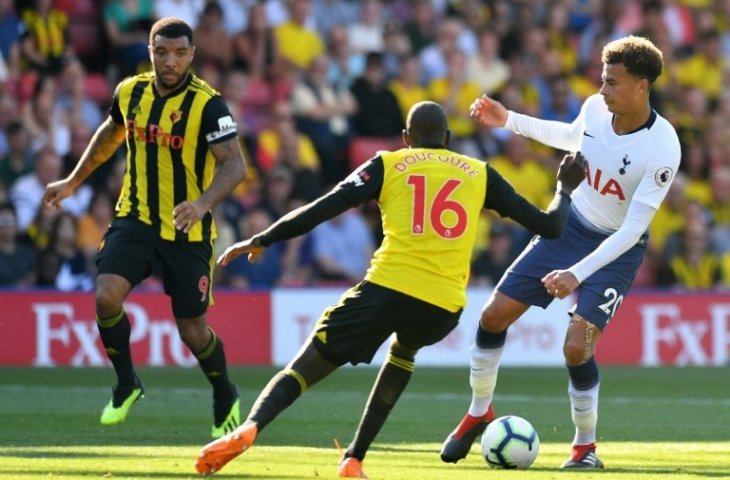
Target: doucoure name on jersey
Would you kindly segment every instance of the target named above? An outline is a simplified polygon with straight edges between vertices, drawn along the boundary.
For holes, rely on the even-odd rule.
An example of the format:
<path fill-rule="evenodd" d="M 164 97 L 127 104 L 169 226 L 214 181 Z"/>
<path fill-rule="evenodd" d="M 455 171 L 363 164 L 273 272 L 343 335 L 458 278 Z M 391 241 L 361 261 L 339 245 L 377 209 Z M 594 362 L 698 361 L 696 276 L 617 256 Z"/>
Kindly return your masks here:
<path fill-rule="evenodd" d="M 184 137 L 179 135 L 174 135 L 163 130 L 160 126 L 153 124 L 149 124 L 145 126 L 138 126 L 134 120 L 131 119 L 127 121 L 127 129 L 128 137 L 141 142 L 150 143 L 156 143 L 163 147 L 167 147 L 178 150 L 182 149 L 184 145 Z"/>
<path fill-rule="evenodd" d="M 468 176 L 473 177 L 479 175 L 480 171 L 471 167 L 465 158 L 457 155 L 443 154 L 437 154 L 434 152 L 413 152 L 403 157 L 401 161 L 395 163 L 393 167 L 400 172 L 404 172 L 412 165 L 422 161 L 436 161 L 442 163 L 447 163 L 456 168 L 465 172 Z"/>

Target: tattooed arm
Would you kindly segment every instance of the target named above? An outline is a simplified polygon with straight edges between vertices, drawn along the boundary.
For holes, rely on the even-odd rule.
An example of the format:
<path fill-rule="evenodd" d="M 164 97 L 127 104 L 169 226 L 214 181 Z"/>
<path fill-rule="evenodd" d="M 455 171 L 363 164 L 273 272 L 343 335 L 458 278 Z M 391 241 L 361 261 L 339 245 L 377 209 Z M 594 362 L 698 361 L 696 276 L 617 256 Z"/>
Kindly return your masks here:
<path fill-rule="evenodd" d="M 211 184 L 202 194 L 198 200 L 207 211 L 211 210 L 219 201 L 232 192 L 235 187 L 246 178 L 246 167 L 240 145 L 238 136 L 226 141 L 210 145 L 210 149 L 216 160 L 216 170 Z"/>
<path fill-rule="evenodd" d="M 195 202 L 184 201 L 176 206 L 173 211 L 174 223 L 177 229 L 188 233 L 192 226 L 196 223 L 220 201 L 232 191 L 246 176 L 246 166 L 240 146 L 238 136 L 234 135 L 231 139 L 208 145 L 216 161 L 217 167 L 212 182 Z"/>
<path fill-rule="evenodd" d="M 67 177 L 61 180 L 48 184 L 42 198 L 43 204 L 47 207 L 61 208 L 61 201 L 73 194 L 76 188 L 84 182 L 94 170 L 109 159 L 123 143 L 126 131 L 123 125 L 116 124 L 110 116 L 98 128 L 74 169 Z"/>

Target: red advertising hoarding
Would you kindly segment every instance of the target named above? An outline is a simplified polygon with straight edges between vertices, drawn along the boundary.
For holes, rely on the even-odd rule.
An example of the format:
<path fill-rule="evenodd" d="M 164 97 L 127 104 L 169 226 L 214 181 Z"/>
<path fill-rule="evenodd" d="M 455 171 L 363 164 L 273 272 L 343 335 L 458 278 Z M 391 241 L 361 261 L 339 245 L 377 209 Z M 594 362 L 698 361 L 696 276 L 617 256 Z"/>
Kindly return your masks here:
<path fill-rule="evenodd" d="M 730 296 L 726 294 L 674 294 L 641 292 L 628 295 L 599 343 L 597 357 L 601 365 L 677 365 L 730 366 Z M 0 292 L 0 334 L 4 340 L 0 355 L 0 365 L 71 366 L 95 366 L 108 364 L 94 321 L 94 295 L 89 293 L 38 292 Z M 292 357 L 302 341 L 296 329 L 281 317 L 296 306 L 301 310 L 328 292 L 321 290 L 279 290 L 269 293 L 215 292 L 216 304 L 209 309 L 209 322 L 225 343 L 230 364 L 270 365 Z M 192 366 L 197 362 L 179 339 L 167 296 L 161 293 L 133 293 L 125 304 L 133 326 L 131 341 L 135 362 L 139 365 L 163 366 L 167 365 Z M 423 350 L 420 360 L 429 365 L 468 365 L 473 325 L 466 329 L 464 344 L 455 351 L 452 347 L 443 356 L 435 346 Z M 562 332 L 551 340 L 559 345 L 556 352 L 539 349 L 531 354 L 528 347 L 518 342 L 514 358 L 504 364 L 557 366 L 563 364 L 560 348 Z M 534 332 L 552 331 L 567 323 L 567 313 L 552 314 L 534 307 L 530 315 L 510 328 L 512 338 L 527 327 Z M 463 316 L 463 323 L 476 321 L 479 312 Z M 323 307 L 318 304 L 309 317 L 315 319 Z M 335 300 L 342 293 L 338 289 L 329 295 Z M 486 298 L 483 291 L 473 297 Z M 480 303 L 472 302 L 477 311 Z"/>
<path fill-rule="evenodd" d="M 98 366 L 107 364 L 107 358 L 98 335 L 94 310 L 94 295 L 88 293 L 32 292 L 0 292 L 0 330 L 5 341 L 0 353 L 0 365 L 70 366 Z M 268 293 L 241 293 L 215 292 L 215 304 L 208 309 L 208 322 L 225 343 L 227 357 L 232 364 L 271 364 L 270 298 Z M 187 366 L 197 364 L 196 360 L 180 341 L 168 298 L 163 293 L 133 293 L 124 304 L 132 324 L 131 341 L 133 358 L 137 364 L 155 366 L 174 365 Z"/>
<path fill-rule="evenodd" d="M 597 349 L 598 364 L 618 364 L 651 366 L 666 365 L 725 366 L 730 364 L 730 294 L 636 294 L 630 293 L 625 299 L 601 340 Z"/>

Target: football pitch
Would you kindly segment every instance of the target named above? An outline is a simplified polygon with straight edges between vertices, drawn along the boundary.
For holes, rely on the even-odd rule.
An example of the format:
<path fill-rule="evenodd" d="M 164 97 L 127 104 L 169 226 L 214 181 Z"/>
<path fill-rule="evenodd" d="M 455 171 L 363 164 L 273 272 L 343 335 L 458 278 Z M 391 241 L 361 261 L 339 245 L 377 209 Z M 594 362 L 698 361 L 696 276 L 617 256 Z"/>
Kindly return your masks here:
<path fill-rule="evenodd" d="M 730 372 L 728 368 L 602 368 L 598 453 L 607 466 L 605 471 L 562 472 L 557 467 L 567 458 L 573 433 L 566 391 L 567 379 L 565 369 L 501 369 L 495 404 L 498 415 L 515 414 L 529 419 L 540 433 L 541 451 L 534 465 L 527 471 L 490 470 L 481 458 L 476 443 L 467 459 L 456 464 L 443 464 L 439 457 L 440 444 L 463 414 L 469 402 L 468 368 L 417 368 L 409 386 L 364 461 L 365 471 L 371 479 L 397 480 L 556 479 L 642 480 L 647 479 L 730 479 Z M 146 398 L 134 406 L 126 423 L 115 427 L 102 427 L 97 419 L 110 394 L 112 369 L 55 369 L 1 368 L 0 373 L 0 479 L 174 479 L 197 478 L 192 462 L 200 447 L 207 442 L 212 420 L 210 388 L 197 368 L 138 369 L 147 391 Z M 377 368 L 344 368 L 307 392 L 260 435 L 255 446 L 215 476 L 221 478 L 282 479 L 337 478 L 338 453 L 333 444 L 336 438 L 345 447 L 352 438 Z M 243 416 L 275 370 L 271 368 L 231 368 L 241 396 Z"/>

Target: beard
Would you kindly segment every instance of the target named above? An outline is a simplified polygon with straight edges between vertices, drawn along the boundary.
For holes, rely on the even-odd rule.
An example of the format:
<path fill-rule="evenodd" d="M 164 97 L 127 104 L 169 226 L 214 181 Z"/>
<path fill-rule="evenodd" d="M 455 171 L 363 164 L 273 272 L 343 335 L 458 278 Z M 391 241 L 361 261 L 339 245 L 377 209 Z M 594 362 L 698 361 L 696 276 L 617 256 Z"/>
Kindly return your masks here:
<path fill-rule="evenodd" d="M 184 72 L 177 76 L 175 78 L 173 81 L 166 81 L 163 75 L 158 75 L 156 72 L 155 76 L 158 83 L 163 87 L 169 90 L 173 90 L 182 84 L 186 80 L 190 70 L 186 69 Z"/>

